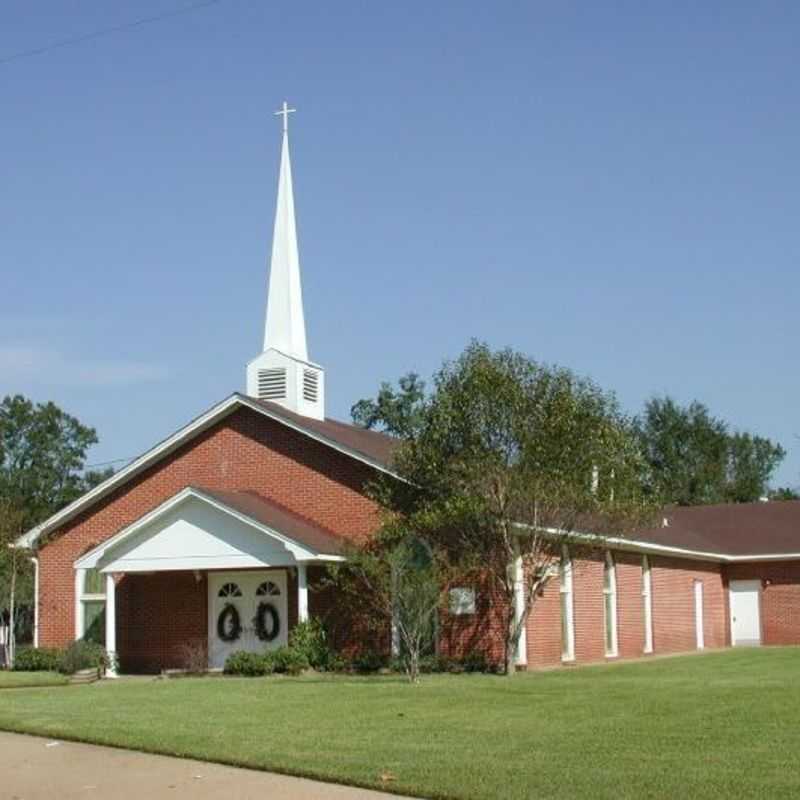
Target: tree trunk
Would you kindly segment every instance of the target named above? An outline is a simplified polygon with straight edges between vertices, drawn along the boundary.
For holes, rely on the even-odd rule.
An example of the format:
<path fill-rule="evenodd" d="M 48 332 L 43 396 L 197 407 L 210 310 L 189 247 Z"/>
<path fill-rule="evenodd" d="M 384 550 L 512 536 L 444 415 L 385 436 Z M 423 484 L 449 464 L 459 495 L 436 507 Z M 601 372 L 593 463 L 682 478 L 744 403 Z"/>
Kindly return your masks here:
<path fill-rule="evenodd" d="M 507 677 L 513 676 L 516 672 L 516 651 L 520 633 L 517 627 L 513 593 L 512 600 L 507 618 L 506 638 L 505 649 L 505 673 Z"/>

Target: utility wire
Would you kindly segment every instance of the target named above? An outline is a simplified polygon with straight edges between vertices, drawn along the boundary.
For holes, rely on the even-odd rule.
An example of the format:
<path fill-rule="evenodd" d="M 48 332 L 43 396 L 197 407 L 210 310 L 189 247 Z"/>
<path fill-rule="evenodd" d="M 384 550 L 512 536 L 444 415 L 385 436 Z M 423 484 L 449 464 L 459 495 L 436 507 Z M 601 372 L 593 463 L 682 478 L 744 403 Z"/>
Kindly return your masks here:
<path fill-rule="evenodd" d="M 65 47 L 117 33 L 128 31 L 144 25 L 155 23 L 170 18 L 185 14 L 220 3 L 223 0 L 200 0 L 184 7 L 160 14 L 142 18 L 130 22 L 59 40 L 43 46 L 10 54 L 4 57 L 0 57 L 0 65 L 23 59 L 40 55 L 56 49 Z"/>
<path fill-rule="evenodd" d="M 135 455 L 134 457 L 124 458 L 112 460 L 104 462 L 100 462 L 92 464 L 85 465 L 83 468 L 84 471 L 95 468 L 114 465 L 114 464 L 133 461 L 136 457 Z"/>

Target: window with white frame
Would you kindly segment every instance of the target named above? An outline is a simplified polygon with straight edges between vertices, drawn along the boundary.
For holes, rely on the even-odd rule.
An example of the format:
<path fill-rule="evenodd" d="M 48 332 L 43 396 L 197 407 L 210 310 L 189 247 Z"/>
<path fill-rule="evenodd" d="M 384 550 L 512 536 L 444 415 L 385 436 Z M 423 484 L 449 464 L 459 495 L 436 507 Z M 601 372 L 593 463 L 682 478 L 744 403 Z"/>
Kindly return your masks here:
<path fill-rule="evenodd" d="M 653 653 L 653 630 L 652 607 L 652 577 L 650 561 L 647 555 L 644 555 L 642 559 L 642 595 L 644 622 L 644 653 Z"/>
<path fill-rule="evenodd" d="M 106 599 L 105 586 L 106 576 L 95 568 L 82 570 L 83 576 L 80 597 L 81 626 L 79 632 L 79 638 L 105 645 L 105 619 Z"/>
<path fill-rule="evenodd" d="M 605 654 L 609 657 L 614 657 L 618 655 L 617 614 L 617 596 L 615 563 L 611 552 L 606 552 L 604 564 L 603 583 L 605 627 Z"/>
<path fill-rule="evenodd" d="M 572 661 L 575 657 L 575 644 L 573 598 L 573 567 L 566 544 L 562 549 L 562 555 L 559 570 L 560 605 L 561 621 L 562 651 L 562 661 Z"/>

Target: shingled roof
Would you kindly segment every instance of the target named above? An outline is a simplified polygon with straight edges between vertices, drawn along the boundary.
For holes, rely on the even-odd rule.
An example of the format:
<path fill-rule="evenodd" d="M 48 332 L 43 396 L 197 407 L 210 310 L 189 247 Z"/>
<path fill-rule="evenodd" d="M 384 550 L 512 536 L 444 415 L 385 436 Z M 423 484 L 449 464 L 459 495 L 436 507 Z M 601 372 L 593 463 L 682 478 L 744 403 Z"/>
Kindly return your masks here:
<path fill-rule="evenodd" d="M 637 540 L 662 546 L 725 556 L 741 560 L 751 557 L 800 555 L 800 500 L 676 507 L 667 508 L 662 515 L 666 524 L 638 533 L 633 537 Z"/>
<path fill-rule="evenodd" d="M 256 403 L 268 410 L 272 414 L 310 433 L 315 434 L 336 443 L 350 451 L 356 452 L 390 469 L 393 454 L 399 444 L 399 440 L 386 434 L 329 418 L 319 420 L 295 413 L 273 402 L 248 398 L 249 402 Z"/>
<path fill-rule="evenodd" d="M 223 505 L 257 522 L 282 534 L 314 551 L 331 555 L 339 555 L 343 550 L 343 540 L 327 529 L 318 524 L 255 492 L 247 491 L 226 491 L 197 486 L 193 488 L 198 492 L 216 500 Z"/>

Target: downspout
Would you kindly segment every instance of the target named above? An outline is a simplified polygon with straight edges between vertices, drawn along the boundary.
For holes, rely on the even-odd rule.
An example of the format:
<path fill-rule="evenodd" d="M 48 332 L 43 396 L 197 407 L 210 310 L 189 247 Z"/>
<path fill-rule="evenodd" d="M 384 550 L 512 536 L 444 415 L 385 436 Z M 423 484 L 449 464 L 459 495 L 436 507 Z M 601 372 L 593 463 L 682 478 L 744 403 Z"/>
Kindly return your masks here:
<path fill-rule="evenodd" d="M 39 561 L 38 557 L 34 556 L 30 558 L 30 559 L 34 566 L 34 620 L 33 643 L 35 648 L 39 648 Z"/>

